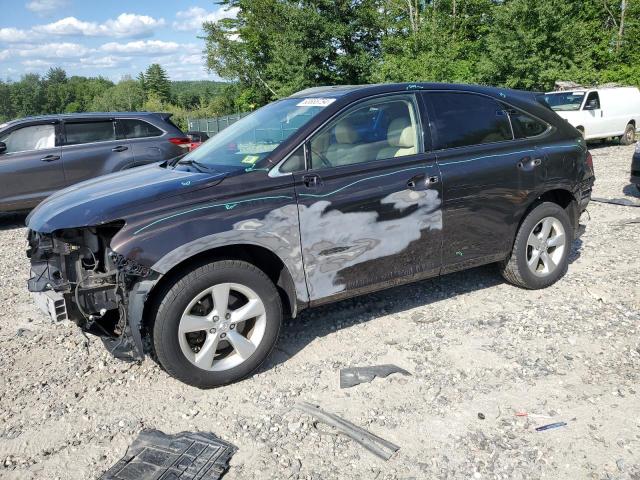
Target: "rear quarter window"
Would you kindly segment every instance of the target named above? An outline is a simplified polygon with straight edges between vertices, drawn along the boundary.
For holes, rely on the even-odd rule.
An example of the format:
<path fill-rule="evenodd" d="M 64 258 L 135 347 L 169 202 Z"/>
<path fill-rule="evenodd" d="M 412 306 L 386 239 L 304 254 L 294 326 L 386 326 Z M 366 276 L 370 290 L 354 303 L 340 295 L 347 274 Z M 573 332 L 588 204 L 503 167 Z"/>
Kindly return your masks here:
<path fill-rule="evenodd" d="M 545 133 L 549 127 L 546 123 L 540 121 L 525 113 L 518 110 L 507 107 L 505 107 L 508 111 L 512 126 L 514 135 L 516 139 L 531 138 Z"/>
<path fill-rule="evenodd" d="M 145 121 L 134 119 L 123 119 L 117 121 L 119 128 L 119 138 L 131 139 L 153 137 L 161 136 L 164 132 L 158 128 Z"/>

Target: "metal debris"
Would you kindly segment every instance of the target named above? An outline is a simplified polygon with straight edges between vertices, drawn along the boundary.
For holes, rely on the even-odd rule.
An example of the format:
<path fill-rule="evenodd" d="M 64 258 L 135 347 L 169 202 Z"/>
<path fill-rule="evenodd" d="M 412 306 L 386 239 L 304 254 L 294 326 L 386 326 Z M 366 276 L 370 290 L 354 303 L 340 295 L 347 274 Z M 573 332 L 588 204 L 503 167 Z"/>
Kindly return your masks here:
<path fill-rule="evenodd" d="M 156 430 L 143 430 L 128 449 L 124 457 L 100 477 L 100 480 L 149 480 L 164 479 L 187 480 L 219 480 L 227 470 L 230 458 L 238 450 L 234 446 L 221 440 L 211 433 L 182 432 L 175 435 L 168 435 Z"/>
<path fill-rule="evenodd" d="M 384 378 L 394 373 L 399 373 L 406 376 L 411 375 L 409 372 L 393 364 L 385 364 L 376 366 L 344 368 L 340 370 L 340 388 L 349 388 L 357 385 L 361 383 L 366 383 L 370 382 L 376 377 Z"/>
<path fill-rule="evenodd" d="M 635 207 L 640 207 L 640 204 L 625 198 L 613 199 L 604 198 L 596 197 L 591 197 L 591 201 L 599 203 L 604 203 L 622 206 Z"/>
<path fill-rule="evenodd" d="M 558 422 L 554 423 L 545 425 L 535 428 L 536 431 L 541 432 L 539 431 L 544 431 L 550 429 L 558 428 L 563 426 L 567 426 L 567 422 Z"/>
<path fill-rule="evenodd" d="M 322 410 L 319 406 L 306 402 L 298 402 L 295 406 L 297 409 L 336 429 L 341 433 L 347 436 L 360 444 L 369 451 L 380 458 L 385 460 L 389 460 L 393 454 L 400 449 L 400 447 L 367 431 L 336 415 Z"/>

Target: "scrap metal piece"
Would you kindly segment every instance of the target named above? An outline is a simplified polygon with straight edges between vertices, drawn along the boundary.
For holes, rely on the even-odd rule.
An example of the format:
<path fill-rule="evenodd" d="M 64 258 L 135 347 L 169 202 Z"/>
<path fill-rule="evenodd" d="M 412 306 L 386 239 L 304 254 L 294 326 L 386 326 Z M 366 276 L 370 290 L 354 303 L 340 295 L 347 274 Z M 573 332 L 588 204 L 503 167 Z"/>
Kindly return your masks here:
<path fill-rule="evenodd" d="M 591 201 L 599 203 L 604 203 L 622 206 L 633 207 L 640 207 L 640 203 L 634 202 L 626 198 L 617 198 L 612 199 L 596 197 L 591 197 Z"/>
<path fill-rule="evenodd" d="M 384 378 L 394 373 L 399 373 L 406 376 L 411 374 L 407 371 L 393 364 L 385 364 L 376 366 L 344 368 L 340 370 L 340 388 L 347 388 L 352 387 L 361 383 L 367 383 L 372 381 L 376 377 Z"/>
<path fill-rule="evenodd" d="M 128 449 L 124 457 L 101 476 L 100 480 L 217 480 L 221 478 L 228 469 L 229 460 L 237 450 L 235 446 L 223 441 L 211 433 L 191 432 L 182 432 L 175 435 L 168 435 L 156 430 L 143 430 Z"/>
<path fill-rule="evenodd" d="M 295 408 L 338 430 L 341 433 L 347 436 L 360 444 L 369 451 L 380 458 L 385 460 L 389 460 L 393 454 L 400 449 L 400 447 L 359 427 L 356 425 L 334 414 L 322 410 L 319 406 L 304 401 L 296 403 Z"/>

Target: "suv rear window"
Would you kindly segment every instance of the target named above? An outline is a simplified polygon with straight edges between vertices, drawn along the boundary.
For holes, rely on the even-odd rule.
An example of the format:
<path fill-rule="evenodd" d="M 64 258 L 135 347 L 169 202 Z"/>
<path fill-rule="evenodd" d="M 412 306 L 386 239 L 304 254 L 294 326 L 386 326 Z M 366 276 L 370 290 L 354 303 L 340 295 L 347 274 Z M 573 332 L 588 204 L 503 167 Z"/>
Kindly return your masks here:
<path fill-rule="evenodd" d="M 163 131 L 145 121 L 134 119 L 123 119 L 121 120 L 117 120 L 120 128 L 119 138 L 132 139 L 150 137 L 156 137 L 162 135 Z"/>
<path fill-rule="evenodd" d="M 479 95 L 467 93 L 436 92 L 428 94 L 435 112 L 435 119 L 432 123 L 436 130 L 438 142 L 438 148 L 451 148 L 490 143 L 513 139 L 510 123 L 506 113 L 501 105 L 493 99 Z"/>
<path fill-rule="evenodd" d="M 95 122 L 75 123 L 65 123 L 66 140 L 66 144 L 69 145 L 116 140 L 114 125 L 114 122 L 110 121 L 93 121 Z"/>

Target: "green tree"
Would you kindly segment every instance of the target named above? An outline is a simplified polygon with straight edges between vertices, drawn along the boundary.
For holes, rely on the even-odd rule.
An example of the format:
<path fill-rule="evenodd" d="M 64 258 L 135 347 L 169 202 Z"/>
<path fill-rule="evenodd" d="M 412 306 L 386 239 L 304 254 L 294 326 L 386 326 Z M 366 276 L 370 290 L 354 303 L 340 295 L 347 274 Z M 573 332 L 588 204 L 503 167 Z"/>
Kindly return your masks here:
<path fill-rule="evenodd" d="M 169 101 L 170 99 L 171 86 L 166 71 L 158 64 L 152 64 L 147 69 L 144 74 L 140 74 L 139 78 L 145 93 L 149 96 L 155 96 L 162 101 Z"/>

